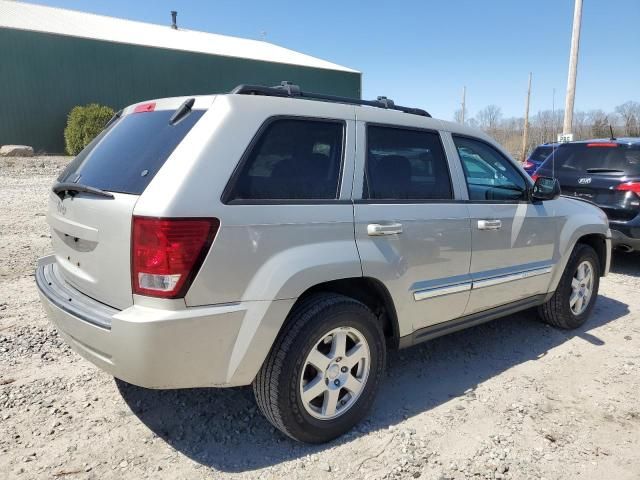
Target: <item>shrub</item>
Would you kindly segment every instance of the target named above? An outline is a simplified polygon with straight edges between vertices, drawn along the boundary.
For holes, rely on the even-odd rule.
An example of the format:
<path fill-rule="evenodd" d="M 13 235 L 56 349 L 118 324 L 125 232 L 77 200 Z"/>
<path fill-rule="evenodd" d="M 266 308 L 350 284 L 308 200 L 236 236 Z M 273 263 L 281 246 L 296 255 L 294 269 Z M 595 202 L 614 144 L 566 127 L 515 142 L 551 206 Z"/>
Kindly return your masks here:
<path fill-rule="evenodd" d="M 76 155 L 85 147 L 101 132 L 108 121 L 114 114 L 114 110 L 107 106 L 92 103 L 84 106 L 77 106 L 72 109 L 68 116 L 67 123 L 64 133 L 66 150 L 69 155 Z"/>

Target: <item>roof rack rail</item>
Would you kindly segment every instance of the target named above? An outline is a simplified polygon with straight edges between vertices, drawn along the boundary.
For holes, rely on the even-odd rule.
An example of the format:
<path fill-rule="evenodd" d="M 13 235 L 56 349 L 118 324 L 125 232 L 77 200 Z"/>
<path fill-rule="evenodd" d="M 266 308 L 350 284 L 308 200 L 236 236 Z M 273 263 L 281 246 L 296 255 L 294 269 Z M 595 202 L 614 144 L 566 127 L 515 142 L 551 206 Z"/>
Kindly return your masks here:
<path fill-rule="evenodd" d="M 363 105 L 400 111 L 406 113 L 428 117 L 432 117 L 429 113 L 422 109 L 396 105 L 391 99 L 381 96 L 374 100 L 363 100 L 354 98 L 306 92 L 302 91 L 300 87 L 288 81 L 283 81 L 280 85 L 271 87 L 256 85 L 239 85 L 228 93 L 232 94 L 274 96 L 281 97 L 299 98 L 322 101 L 358 105 Z"/>

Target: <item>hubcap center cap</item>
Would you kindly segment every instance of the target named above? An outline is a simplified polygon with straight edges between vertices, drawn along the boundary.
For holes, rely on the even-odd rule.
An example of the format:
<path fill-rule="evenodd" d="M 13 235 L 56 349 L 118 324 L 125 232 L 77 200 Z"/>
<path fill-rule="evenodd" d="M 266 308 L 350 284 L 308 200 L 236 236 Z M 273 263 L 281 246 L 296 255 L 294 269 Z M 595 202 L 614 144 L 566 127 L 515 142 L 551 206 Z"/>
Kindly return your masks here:
<path fill-rule="evenodd" d="M 340 367 L 336 364 L 334 363 L 327 368 L 326 375 L 328 379 L 333 380 L 339 377 L 341 373 Z"/>

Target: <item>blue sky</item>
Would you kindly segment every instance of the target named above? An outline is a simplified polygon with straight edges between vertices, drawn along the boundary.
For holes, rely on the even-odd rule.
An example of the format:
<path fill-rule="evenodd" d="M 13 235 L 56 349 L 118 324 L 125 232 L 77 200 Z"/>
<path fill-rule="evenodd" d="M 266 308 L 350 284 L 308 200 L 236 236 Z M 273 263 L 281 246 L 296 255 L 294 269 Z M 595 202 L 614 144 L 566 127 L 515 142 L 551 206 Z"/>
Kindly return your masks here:
<path fill-rule="evenodd" d="M 573 0 L 507 0 L 389 1 L 325 0 L 320 2 L 201 0 L 31 0 L 31 2 L 154 23 L 169 24 L 171 10 L 178 10 L 178 24 L 186 28 L 257 39 L 265 32 L 268 41 L 363 71 L 363 98 L 386 95 L 400 104 L 425 108 L 438 118 L 451 119 L 459 104 L 463 85 L 467 86 L 467 106 L 471 116 L 488 104 L 500 105 L 505 116 L 523 116 L 528 71 L 533 71 L 532 113 L 551 108 L 554 87 L 556 109 L 564 106 L 573 6 Z M 584 0 L 576 105 L 577 110 L 600 108 L 608 111 L 627 100 L 640 101 L 640 0 Z"/>

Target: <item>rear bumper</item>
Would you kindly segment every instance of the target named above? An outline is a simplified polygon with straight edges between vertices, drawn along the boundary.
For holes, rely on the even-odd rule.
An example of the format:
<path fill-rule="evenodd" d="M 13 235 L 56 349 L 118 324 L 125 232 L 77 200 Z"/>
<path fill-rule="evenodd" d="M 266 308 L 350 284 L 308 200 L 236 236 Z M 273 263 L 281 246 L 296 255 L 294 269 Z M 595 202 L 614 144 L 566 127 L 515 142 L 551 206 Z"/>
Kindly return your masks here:
<path fill-rule="evenodd" d="M 129 383 L 149 388 L 180 388 L 249 385 L 261 366 L 294 300 L 267 302 L 244 302 L 213 306 L 176 308 L 174 303 L 165 303 L 167 308 L 155 308 L 135 304 L 121 311 L 105 306 L 74 289 L 58 276 L 54 256 L 39 260 L 36 275 L 36 281 L 43 306 L 64 339 L 76 352 L 106 372 Z"/>
<path fill-rule="evenodd" d="M 630 247 L 634 250 L 640 250 L 640 238 L 636 237 L 629 236 L 623 231 L 617 230 L 612 227 L 612 243 L 614 248 L 617 247 L 626 246 Z"/>
<path fill-rule="evenodd" d="M 610 228 L 612 232 L 612 242 L 614 247 L 626 245 L 636 250 L 640 250 L 640 215 L 633 220 L 628 222 L 618 222 L 610 221 Z"/>

